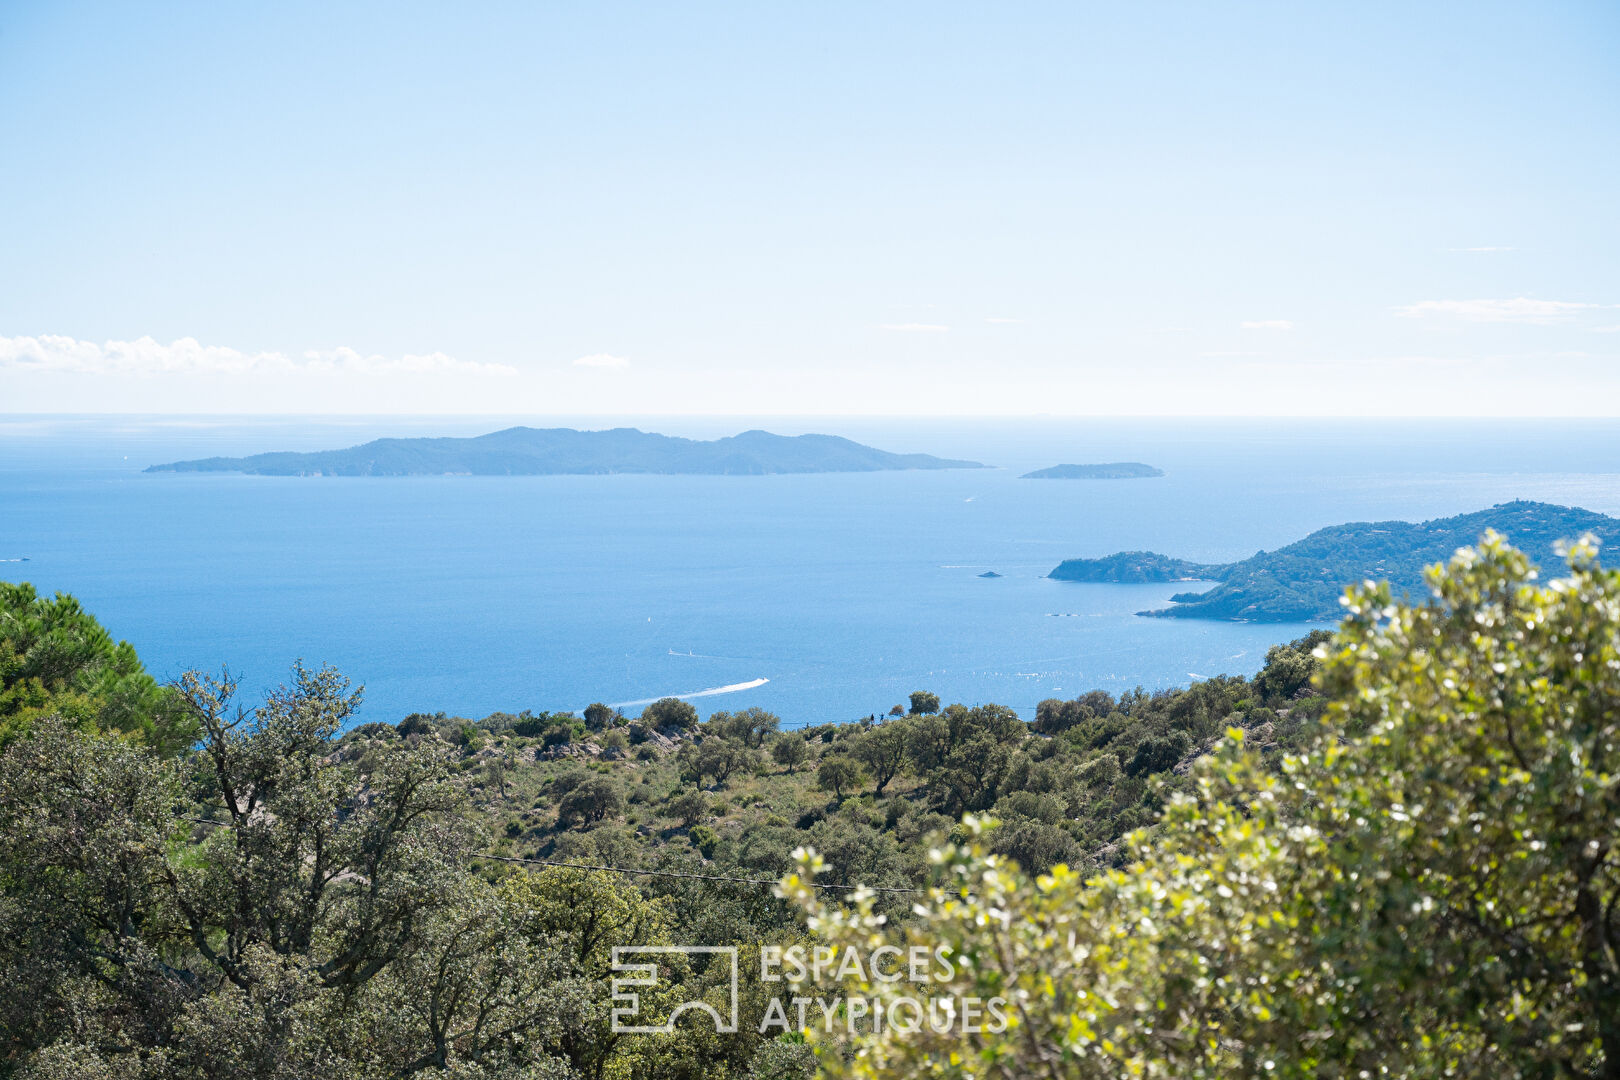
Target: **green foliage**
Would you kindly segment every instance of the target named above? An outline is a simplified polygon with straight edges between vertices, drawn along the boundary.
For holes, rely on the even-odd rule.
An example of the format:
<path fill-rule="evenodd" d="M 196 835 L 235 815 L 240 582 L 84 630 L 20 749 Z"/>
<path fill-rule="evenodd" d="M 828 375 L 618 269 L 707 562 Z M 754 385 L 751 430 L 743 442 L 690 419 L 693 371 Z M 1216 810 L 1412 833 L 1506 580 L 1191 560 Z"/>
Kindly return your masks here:
<path fill-rule="evenodd" d="M 909 711 L 911 715 L 927 715 L 939 712 L 941 702 L 938 695 L 930 692 L 922 691 L 914 691 L 909 698 L 910 704 Z"/>
<path fill-rule="evenodd" d="M 777 1037 L 760 1045 L 749 1062 L 747 1080 L 812 1080 L 817 1071 L 816 1055 L 799 1032 L 791 1032 Z"/>
<path fill-rule="evenodd" d="M 875 782 L 875 794 L 882 795 L 886 786 L 905 766 L 908 758 L 909 730 L 904 721 L 891 721 L 872 726 L 854 737 L 850 742 L 850 753 L 868 772 Z"/>
<path fill-rule="evenodd" d="M 684 826 L 690 827 L 696 824 L 711 812 L 710 799 L 698 790 L 692 790 L 684 793 L 667 804 L 667 809 Z"/>
<path fill-rule="evenodd" d="M 693 846 L 699 850 L 705 858 L 713 858 L 720 838 L 713 828 L 706 825 L 695 825 L 689 831 L 689 838 Z"/>
<path fill-rule="evenodd" d="M 734 773 L 751 771 L 760 767 L 762 763 L 761 755 L 741 739 L 718 735 L 708 735 L 699 745 L 685 745 L 677 755 L 683 778 L 691 780 L 702 786 L 706 778 L 712 777 L 716 786 L 724 785 Z"/>
<path fill-rule="evenodd" d="M 559 804 L 559 823 L 565 827 L 593 824 L 622 814 L 624 806 L 623 793 L 616 782 L 606 777 L 592 776 L 583 779 L 563 796 Z"/>
<path fill-rule="evenodd" d="M 1205 580 L 1216 580 L 1226 568 L 1201 564 L 1148 551 L 1127 551 L 1099 558 L 1067 559 L 1049 573 L 1047 577 L 1057 580 L 1084 582 L 1151 583 Z"/>
<path fill-rule="evenodd" d="M 1487 530 L 1502 532 L 1539 559 L 1552 554 L 1555 542 L 1588 532 L 1605 541 L 1620 541 L 1620 520 L 1581 509 L 1517 500 L 1474 513 L 1417 523 L 1400 521 L 1356 522 L 1325 528 L 1273 552 L 1260 552 L 1248 559 L 1223 566 L 1203 566 L 1144 552 L 1123 553 L 1103 559 L 1067 560 L 1050 574 L 1054 578 L 1083 581 L 1199 579 L 1220 582 L 1208 591 L 1173 595 L 1174 607 L 1144 614 L 1179 617 L 1280 621 L 1338 620 L 1342 613 L 1340 600 L 1345 586 L 1368 581 L 1389 580 L 1396 596 L 1424 594 L 1424 568 L 1448 557 L 1460 547 L 1476 543 Z"/>
<path fill-rule="evenodd" d="M 1235 1077 L 1405 1076 L 1620 1076 L 1620 870 L 1615 851 L 1620 799 L 1620 574 L 1596 568 L 1592 546 L 1576 547 L 1568 577 L 1541 586 L 1523 555 L 1490 536 L 1430 576 L 1437 598 L 1418 608 L 1393 602 L 1387 586 L 1355 590 L 1339 637 L 1316 647 L 1328 706 L 1292 755 L 1267 756 L 1233 727 L 1218 754 L 1198 764 L 1192 789 L 1171 794 L 1157 829 L 1128 838 L 1129 864 L 1089 877 L 1061 865 L 1035 879 L 983 846 L 996 835 L 970 817 L 962 843 L 939 853 L 933 886 L 912 924 L 883 921 L 870 897 L 846 909 L 805 887 L 826 860 L 810 853 L 785 888 L 830 943 L 869 950 L 878 942 L 948 948 L 958 961 L 952 982 L 932 992 L 1007 998 L 1017 1020 L 1006 1035 L 886 1031 L 859 1039 L 853 1056 L 822 1055 L 827 1072 L 878 1078 L 955 1076 Z M 859 990 L 881 1000 L 905 989 L 878 982 Z"/>
<path fill-rule="evenodd" d="M 799 732 L 788 732 L 778 736 L 772 745 L 771 756 L 773 761 L 791 772 L 795 771 L 810 759 L 811 753 L 808 742 Z"/>
<path fill-rule="evenodd" d="M 645 1070 L 641 1054 L 659 1052 L 647 1037 L 628 1036 L 612 1031 L 610 1008 L 614 947 L 671 944 L 669 902 L 645 897 L 632 884 L 604 872 L 552 867 L 538 874 L 522 873 L 508 877 L 498 893 L 519 912 L 519 933 L 531 948 L 556 955 L 561 970 L 557 973 L 578 1004 L 574 1010 L 553 1010 L 551 1023 L 537 1030 L 551 1052 L 561 1057 L 577 1077 L 632 1076 Z M 682 999 L 681 980 L 688 975 L 678 954 L 670 956 L 670 977 L 655 987 L 641 989 L 644 1009 L 655 1013 Z M 686 1049 L 678 1044 L 661 1048 L 666 1052 Z"/>
<path fill-rule="evenodd" d="M 852 790 L 865 778 L 860 763 L 848 754 L 840 753 L 828 753 L 822 757 L 816 773 L 817 783 L 821 789 L 833 792 L 837 798 L 842 799 L 846 790 Z"/>
<path fill-rule="evenodd" d="M 1265 666 L 1255 680 L 1256 688 L 1264 700 L 1289 700 L 1309 692 L 1311 679 L 1316 667 L 1316 662 L 1312 654 L 1319 647 L 1331 641 L 1333 635 L 1326 630 L 1317 630 L 1300 639 L 1290 643 L 1271 647 L 1267 653 Z"/>
<path fill-rule="evenodd" d="M 669 730 L 674 731 L 683 731 L 697 726 L 699 722 L 697 710 L 690 703 L 678 698 L 669 697 L 655 701 L 645 707 L 639 717 L 641 724 L 647 729 L 653 731 Z"/>
<path fill-rule="evenodd" d="M 592 731 L 599 731 L 617 724 L 623 719 L 611 706 L 599 702 L 588 705 L 583 712 L 584 720 L 588 729 Z"/>
<path fill-rule="evenodd" d="M 778 716 L 758 707 L 752 707 L 733 714 L 723 711 L 714 713 L 703 727 L 707 732 L 736 740 L 749 747 L 757 749 L 763 748 L 766 739 L 779 730 L 780 720 Z"/>
<path fill-rule="evenodd" d="M 333 736 L 359 699 L 334 672 L 295 668 L 293 681 L 249 714 L 233 709 L 231 680 L 184 675 L 178 695 L 200 732 L 201 748 L 184 762 L 171 763 L 125 741 L 71 729 L 57 719 L 42 719 L 0 755 L 0 941 L 6 993 L 0 995 L 0 1034 L 13 1057 L 43 1051 L 41 1069 L 75 1061 L 93 1075 L 116 1067 L 123 1076 L 354 1075 L 379 1066 L 374 1053 L 429 1054 L 427 1044 L 396 1044 L 384 1052 L 354 1034 L 365 1025 L 380 978 L 403 978 L 409 959 L 442 931 L 442 920 L 463 917 L 473 836 L 460 812 L 463 794 L 451 779 L 449 747 L 436 740 L 418 745 L 390 736 L 372 743 L 366 766 L 333 753 Z"/>
<path fill-rule="evenodd" d="M 571 712 L 544 712 L 536 713 L 526 710 L 516 715 L 497 712 L 477 722 L 477 729 L 492 734 L 507 733 L 524 738 L 540 738 L 545 745 L 560 745 L 570 743 L 574 738 L 585 734 L 588 726 Z"/>
<path fill-rule="evenodd" d="M 55 714 L 83 727 L 123 733 L 165 754 L 177 754 L 191 744 L 196 730 L 175 696 L 146 674 L 131 644 L 114 640 L 73 597 L 60 593 L 53 599 L 40 598 L 30 584 L 0 583 L 0 746 L 26 731 L 40 717 Z"/>
<path fill-rule="evenodd" d="M 1116 711 L 1116 704 L 1112 696 L 1105 691 L 1097 690 L 1067 702 L 1056 699 L 1045 699 L 1038 704 L 1036 719 L 1032 726 L 1035 731 L 1049 735 L 1056 735 L 1087 722 L 1108 717 Z"/>
<path fill-rule="evenodd" d="M 1134 776 L 1162 772 L 1175 766 L 1190 749 L 1191 741 L 1185 731 L 1173 731 L 1164 735 L 1147 738 L 1141 742 L 1125 767 L 1126 776 Z"/>
<path fill-rule="evenodd" d="M 718 713 L 700 725 L 691 706 L 670 698 L 621 730 L 565 714 L 495 713 L 477 722 L 437 712 L 339 734 L 359 699 L 334 672 L 295 669 L 293 683 L 252 712 L 236 712 L 229 681 L 187 676 L 175 698 L 202 741 L 170 764 L 134 745 L 42 717 L 0 757 L 0 1031 L 13 1061 L 40 1076 L 399 1076 L 442 1071 L 462 1078 L 804 1075 L 809 1050 L 793 1040 L 766 1042 L 750 1027 L 724 1038 L 687 1024 L 669 1038 L 611 1037 L 601 943 L 647 932 L 656 940 L 740 945 L 800 938 L 792 907 L 765 889 L 724 879 L 776 879 L 792 871 L 796 848 L 815 847 L 831 882 L 905 888 L 928 880 L 931 848 L 949 831 L 968 844 L 961 812 L 992 812 L 1003 824 L 978 839 L 986 855 L 1039 871 L 1058 865 L 1123 868 L 1141 853 L 1123 834 L 1154 824 L 1203 791 L 1199 778 L 1146 763 L 1177 765 L 1213 745 L 1228 727 L 1243 728 L 1266 771 L 1317 736 L 1328 700 L 1300 684 L 1318 665 L 1311 639 L 1274 650 L 1257 679 L 1211 679 L 1186 689 L 1041 703 L 1033 726 L 1001 706 L 941 706 L 921 694 L 917 714 L 784 732 L 769 712 Z M 669 876 L 533 876 L 478 853 L 666 872 Z M 670 972 L 669 993 L 717 994 L 713 973 L 701 964 Z M 871 907 L 892 929 L 911 924 L 913 895 L 886 892 Z M 627 736 L 641 751 L 627 758 L 616 744 Z M 783 769 L 763 768 L 765 747 Z M 724 787 L 723 799 L 692 784 Z"/>

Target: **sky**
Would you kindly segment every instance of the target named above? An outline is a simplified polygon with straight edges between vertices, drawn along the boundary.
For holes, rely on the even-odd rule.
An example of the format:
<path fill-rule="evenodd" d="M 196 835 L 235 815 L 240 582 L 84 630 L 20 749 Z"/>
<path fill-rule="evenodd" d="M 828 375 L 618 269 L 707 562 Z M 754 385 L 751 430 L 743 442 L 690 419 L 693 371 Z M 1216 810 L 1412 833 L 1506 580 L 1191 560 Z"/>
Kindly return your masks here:
<path fill-rule="evenodd" d="M 0 412 L 993 415 L 1612 415 L 1620 413 L 1620 8 L 1611 2 L 814 4 L 408 3 L 149 4 L 0 1 Z"/>

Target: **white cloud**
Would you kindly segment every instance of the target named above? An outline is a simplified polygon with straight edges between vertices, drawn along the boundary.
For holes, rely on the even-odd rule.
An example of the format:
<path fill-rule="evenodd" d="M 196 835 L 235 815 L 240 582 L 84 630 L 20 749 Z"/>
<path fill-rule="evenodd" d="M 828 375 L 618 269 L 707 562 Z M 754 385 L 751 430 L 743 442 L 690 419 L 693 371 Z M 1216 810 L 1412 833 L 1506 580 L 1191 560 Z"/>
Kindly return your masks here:
<path fill-rule="evenodd" d="M 249 353 L 225 346 L 205 346 L 193 338 L 182 338 L 165 345 L 148 336 L 132 341 L 110 340 L 100 344 L 60 335 L 43 335 L 36 337 L 0 337 L 0 369 L 143 377 L 166 375 L 224 375 L 262 373 L 362 374 L 367 375 L 410 374 L 515 375 L 517 370 L 507 365 L 457 360 L 443 353 L 407 354 L 397 358 L 363 354 L 349 347 L 308 351 L 295 358 L 279 352 Z"/>
<path fill-rule="evenodd" d="M 1024 322 L 1024 319 L 1005 317 L 987 317 L 984 322 L 991 324 L 1020 324 Z"/>
<path fill-rule="evenodd" d="M 1564 321 L 1582 311 L 1604 307 L 1596 304 L 1535 299 L 1521 297 L 1510 299 L 1442 300 L 1425 301 L 1395 309 L 1403 316 L 1445 315 L 1476 322 L 1504 323 L 1551 324 Z"/>
<path fill-rule="evenodd" d="M 1256 320 L 1241 322 L 1241 328 L 1246 329 L 1271 330 L 1291 330 L 1295 324 L 1291 321 L 1287 320 Z"/>
<path fill-rule="evenodd" d="M 630 361 L 626 358 L 605 353 L 596 353 L 577 358 L 572 363 L 576 366 L 596 368 L 624 368 L 630 366 Z"/>
<path fill-rule="evenodd" d="M 949 326 L 937 324 L 913 323 L 904 323 L 900 324 L 882 324 L 881 329 L 889 331 L 920 333 L 941 333 L 949 331 Z"/>
<path fill-rule="evenodd" d="M 1620 333 L 1620 324 L 1610 325 L 1594 327 L 1592 329 L 1593 332 L 1602 333 Z"/>

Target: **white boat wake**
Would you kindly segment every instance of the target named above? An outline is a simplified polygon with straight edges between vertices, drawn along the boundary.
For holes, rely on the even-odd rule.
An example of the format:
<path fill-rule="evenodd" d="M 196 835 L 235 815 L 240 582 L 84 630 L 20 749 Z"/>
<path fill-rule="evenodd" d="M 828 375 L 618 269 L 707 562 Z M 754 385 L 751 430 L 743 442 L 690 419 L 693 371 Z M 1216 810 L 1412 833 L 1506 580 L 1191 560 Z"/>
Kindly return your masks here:
<path fill-rule="evenodd" d="M 685 693 L 667 694 L 657 698 L 650 698 L 616 703 L 612 703 L 612 707 L 617 709 L 647 705 L 664 697 L 673 697 L 683 699 L 689 699 L 716 696 L 756 688 L 769 682 L 768 678 L 761 677 L 749 681 Z"/>

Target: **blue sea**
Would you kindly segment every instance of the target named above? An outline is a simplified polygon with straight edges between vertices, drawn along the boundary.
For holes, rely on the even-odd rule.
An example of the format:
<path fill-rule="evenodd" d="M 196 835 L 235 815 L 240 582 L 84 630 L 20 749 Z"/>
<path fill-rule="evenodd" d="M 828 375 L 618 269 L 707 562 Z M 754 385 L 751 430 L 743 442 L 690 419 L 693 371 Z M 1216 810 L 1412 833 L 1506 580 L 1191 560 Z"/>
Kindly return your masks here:
<path fill-rule="evenodd" d="M 660 695 L 690 696 L 703 712 L 763 705 L 794 726 L 880 714 L 921 688 L 954 702 L 1008 704 L 1027 716 L 1046 697 L 1182 685 L 1216 674 L 1256 672 L 1268 648 L 1311 627 L 1137 618 L 1183 587 L 1059 583 L 1044 577 L 1063 558 L 1142 548 L 1211 563 L 1241 558 L 1342 521 L 1445 516 L 1523 497 L 1620 514 L 1620 421 L 951 420 L 489 417 L 0 417 L 0 578 L 73 593 L 162 678 L 228 664 L 252 699 L 284 679 L 292 662 L 333 663 L 366 689 L 361 719 L 394 721 L 415 710 L 478 717 L 494 711 L 577 709 L 597 699 L 633 710 Z M 514 424 L 590 427 L 625 425 L 705 439 L 749 428 L 837 433 L 886 449 L 986 461 L 989 470 L 754 477 L 293 478 L 142 473 L 149 464 L 221 454 L 344 447 L 385 435 L 472 435 Z M 1022 481 L 1018 474 L 1053 463 L 1138 460 L 1164 468 L 1165 478 L 1128 481 Z"/>

